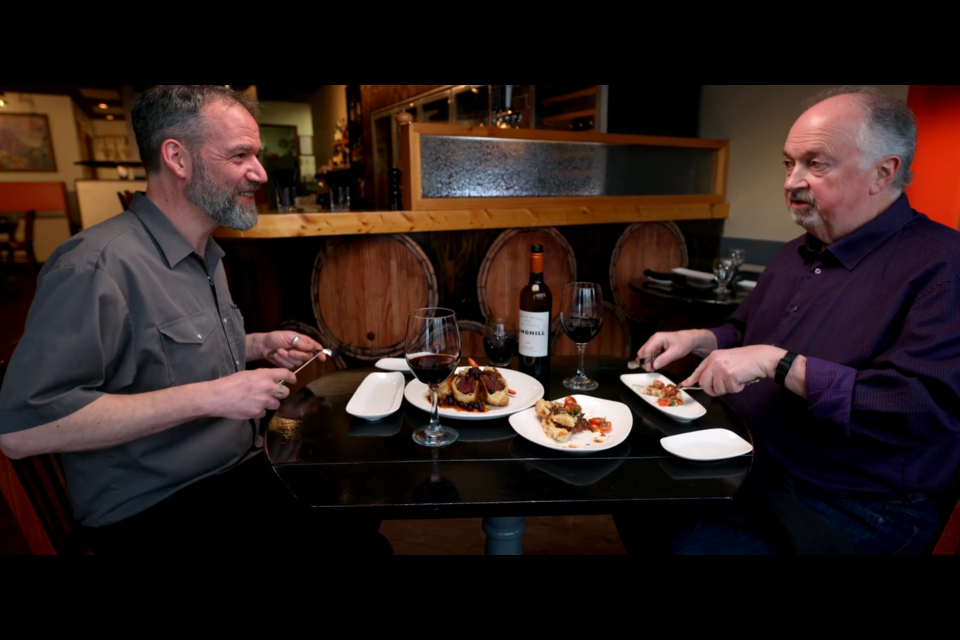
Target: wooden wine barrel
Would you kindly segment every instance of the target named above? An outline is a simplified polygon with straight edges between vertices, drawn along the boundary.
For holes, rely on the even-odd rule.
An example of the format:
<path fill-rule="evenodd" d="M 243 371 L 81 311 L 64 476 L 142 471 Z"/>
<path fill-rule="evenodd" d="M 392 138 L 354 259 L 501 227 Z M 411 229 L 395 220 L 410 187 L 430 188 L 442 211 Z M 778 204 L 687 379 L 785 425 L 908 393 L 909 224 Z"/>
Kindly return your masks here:
<path fill-rule="evenodd" d="M 673 222 L 635 223 L 623 233 L 613 251 L 610 268 L 610 281 L 615 303 L 624 313 L 635 320 L 646 322 L 661 311 L 656 300 L 636 293 L 629 288 L 630 280 L 642 277 L 646 269 L 661 272 L 668 272 L 675 267 L 688 267 L 688 254 L 685 240 L 679 228 Z"/>
<path fill-rule="evenodd" d="M 622 357 L 626 359 L 633 358 L 630 327 L 625 315 L 613 304 L 608 301 L 604 303 L 605 309 L 603 324 L 599 335 L 587 345 L 586 354 Z M 578 355 L 576 344 L 566 336 L 561 327 L 558 331 L 555 331 L 552 339 L 551 354 L 559 356 Z"/>
<path fill-rule="evenodd" d="M 311 287 L 314 312 L 319 330 L 325 345 L 336 347 L 348 345 L 343 354 L 362 360 L 373 360 L 400 355 L 404 352 L 408 315 L 417 309 L 437 306 L 438 299 L 436 274 L 433 267 L 420 247 L 405 235 L 379 235 L 359 237 L 346 237 L 328 241 L 315 260 Z"/>
<path fill-rule="evenodd" d="M 531 246 L 539 244 L 544 246 L 544 274 L 546 283 L 553 295 L 553 317 L 558 319 L 565 284 L 576 280 L 577 262 L 573 249 L 564 237 L 554 228 L 508 230 L 500 235 L 490 248 L 482 263 L 478 280 L 478 298 L 484 318 L 498 317 L 509 318 L 519 323 L 519 305 L 520 293 L 529 280 Z"/>
<path fill-rule="evenodd" d="M 297 383 L 290 391 L 295 392 L 317 379 L 334 372 L 348 368 L 342 357 L 328 358 L 322 362 L 317 360 L 306 367 L 302 372 L 297 375 Z M 293 331 L 299 334 L 307 336 L 322 344 L 324 348 L 328 348 L 318 330 L 314 327 L 298 321 L 286 321 L 281 324 L 280 331 Z"/>
<path fill-rule="evenodd" d="M 472 321 L 460 321 L 458 324 L 461 342 L 461 365 L 466 366 L 467 358 L 477 359 L 486 357 L 485 350 L 483 345 L 484 333 L 485 328 L 483 323 Z"/>

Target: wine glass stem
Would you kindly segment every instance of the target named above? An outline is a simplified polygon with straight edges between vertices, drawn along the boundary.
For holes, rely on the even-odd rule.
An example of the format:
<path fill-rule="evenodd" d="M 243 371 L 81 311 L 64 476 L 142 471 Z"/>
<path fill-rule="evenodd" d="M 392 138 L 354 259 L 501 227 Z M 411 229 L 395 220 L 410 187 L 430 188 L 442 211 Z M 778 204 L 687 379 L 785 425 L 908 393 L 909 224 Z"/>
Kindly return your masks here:
<path fill-rule="evenodd" d="M 579 359 L 579 363 L 578 367 L 577 378 L 582 380 L 586 379 L 586 375 L 584 369 L 584 363 L 586 344 L 577 344 Z"/>
<path fill-rule="evenodd" d="M 432 406 L 431 419 L 428 431 L 430 438 L 436 438 L 442 433 L 442 429 L 440 425 L 438 401 L 438 385 L 431 385 L 430 387 Z"/>

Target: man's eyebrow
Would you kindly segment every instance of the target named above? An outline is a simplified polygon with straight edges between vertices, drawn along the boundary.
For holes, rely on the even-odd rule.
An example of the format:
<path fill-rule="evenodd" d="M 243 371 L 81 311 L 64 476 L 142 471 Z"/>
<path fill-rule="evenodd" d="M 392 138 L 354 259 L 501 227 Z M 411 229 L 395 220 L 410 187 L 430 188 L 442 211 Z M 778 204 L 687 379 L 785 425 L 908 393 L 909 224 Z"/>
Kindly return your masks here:
<path fill-rule="evenodd" d="M 240 144 L 232 148 L 231 153 L 242 152 L 249 152 L 254 151 L 255 147 L 251 145 L 245 144 Z"/>

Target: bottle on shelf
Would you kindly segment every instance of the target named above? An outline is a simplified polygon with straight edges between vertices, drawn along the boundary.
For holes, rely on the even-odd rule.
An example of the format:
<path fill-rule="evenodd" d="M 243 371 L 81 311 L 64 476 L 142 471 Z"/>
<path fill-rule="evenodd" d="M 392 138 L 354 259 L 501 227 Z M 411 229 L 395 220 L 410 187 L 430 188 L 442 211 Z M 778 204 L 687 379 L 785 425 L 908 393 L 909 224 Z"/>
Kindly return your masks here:
<path fill-rule="evenodd" d="M 550 360 L 549 347 L 552 323 L 552 294 L 544 279 L 544 250 L 542 245 L 534 245 L 531 249 L 531 265 L 529 282 L 522 291 L 520 297 L 520 316 L 519 337 L 520 371 L 537 379 L 545 389 L 549 389 Z"/>

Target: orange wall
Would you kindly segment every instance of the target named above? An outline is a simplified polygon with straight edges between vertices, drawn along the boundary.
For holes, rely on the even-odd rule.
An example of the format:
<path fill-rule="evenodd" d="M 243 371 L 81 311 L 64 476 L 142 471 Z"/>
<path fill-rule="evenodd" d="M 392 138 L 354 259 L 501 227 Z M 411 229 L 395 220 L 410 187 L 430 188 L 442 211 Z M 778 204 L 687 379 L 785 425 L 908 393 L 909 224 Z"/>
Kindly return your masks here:
<path fill-rule="evenodd" d="M 960 85 L 911 85 L 908 96 L 908 104 L 916 112 L 919 134 L 916 158 L 913 167 L 915 178 L 913 184 L 907 191 L 912 207 L 933 219 L 956 229 L 960 223 Z"/>

